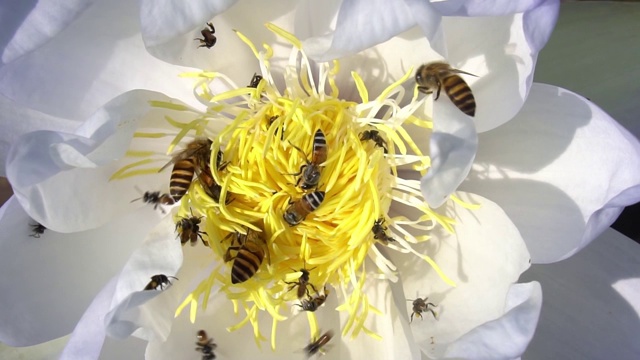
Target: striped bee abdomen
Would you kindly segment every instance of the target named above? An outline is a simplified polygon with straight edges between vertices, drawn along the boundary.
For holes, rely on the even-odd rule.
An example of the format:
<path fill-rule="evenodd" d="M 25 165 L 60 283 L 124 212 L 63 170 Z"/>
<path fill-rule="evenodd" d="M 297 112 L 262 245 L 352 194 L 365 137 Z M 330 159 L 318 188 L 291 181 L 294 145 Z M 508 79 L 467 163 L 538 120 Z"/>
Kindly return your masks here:
<path fill-rule="evenodd" d="M 247 243 L 239 249 L 232 266 L 231 276 L 233 285 L 244 282 L 254 276 L 261 264 L 265 256 L 264 249 L 260 246 L 250 242 Z"/>
<path fill-rule="evenodd" d="M 173 168 L 170 179 L 170 193 L 173 198 L 176 202 L 180 200 L 186 193 L 193 179 L 194 174 L 195 170 L 195 166 L 192 158 L 188 158 L 176 162 Z"/>
<path fill-rule="evenodd" d="M 473 117 L 475 115 L 476 105 L 475 99 L 469 86 L 459 75 L 452 74 L 443 79 L 442 84 L 448 96 L 457 108 L 466 114 Z"/>

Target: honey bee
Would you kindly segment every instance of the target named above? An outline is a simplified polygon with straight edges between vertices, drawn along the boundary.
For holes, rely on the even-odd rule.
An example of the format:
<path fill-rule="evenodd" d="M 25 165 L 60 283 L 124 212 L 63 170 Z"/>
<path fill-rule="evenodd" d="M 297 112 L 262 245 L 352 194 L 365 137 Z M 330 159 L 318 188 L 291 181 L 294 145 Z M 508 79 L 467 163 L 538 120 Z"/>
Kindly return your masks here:
<path fill-rule="evenodd" d="M 379 135 L 379 131 L 377 130 L 367 130 L 360 133 L 360 139 L 361 141 L 372 140 L 375 144 L 377 146 L 383 148 L 385 155 L 387 152 L 387 145 L 385 140 Z"/>
<path fill-rule="evenodd" d="M 377 220 L 374 223 L 373 228 L 372 226 L 372 231 L 374 235 L 374 239 L 377 239 L 381 241 L 386 244 L 390 242 L 394 242 L 396 240 L 386 234 L 386 230 L 389 229 L 385 226 L 384 225 L 385 219 L 381 217 Z"/>
<path fill-rule="evenodd" d="M 427 301 L 428 297 L 423 298 L 425 299 L 418 298 L 414 300 L 409 300 L 409 299 L 406 301 L 412 301 L 413 303 L 413 312 L 411 315 L 411 323 L 414 315 L 418 315 L 423 320 L 422 313 L 427 311 L 431 312 L 435 319 L 437 315 L 435 311 L 429 306 L 434 307 L 438 306 L 432 303 L 428 302 Z"/>
<path fill-rule="evenodd" d="M 166 193 L 161 194 L 160 191 L 152 192 L 146 191 L 141 198 L 138 198 L 131 201 L 132 202 L 142 199 L 143 202 L 146 203 L 154 204 L 154 210 L 156 210 L 159 205 L 172 205 L 176 203 L 173 197 Z M 163 209 L 160 210 L 164 213 L 167 212 Z"/>
<path fill-rule="evenodd" d="M 285 221 L 291 226 L 294 226 L 302 222 L 307 215 L 318 208 L 325 198 L 325 191 L 315 191 L 305 194 L 300 200 L 294 201 L 289 201 L 289 206 L 286 210 L 283 216 Z"/>
<path fill-rule="evenodd" d="M 30 224 L 32 230 L 32 234 L 28 236 L 38 238 L 43 234 L 46 229 L 47 228 L 43 225 L 37 222 L 34 224 Z"/>
<path fill-rule="evenodd" d="M 203 139 L 197 139 L 189 143 L 184 150 L 180 151 L 173 156 L 172 160 L 160 169 L 159 172 L 163 170 L 170 164 L 174 164 L 171 174 L 170 181 L 170 193 L 175 202 L 179 201 L 186 193 L 193 179 L 194 173 L 198 172 L 199 174 L 207 170 L 211 152 L 212 141 L 205 138 Z"/>
<path fill-rule="evenodd" d="M 323 295 L 318 294 L 313 297 L 309 297 L 309 299 L 303 299 L 300 304 L 295 304 L 300 307 L 301 307 L 303 311 L 309 311 L 314 312 L 326 301 L 326 297 L 329 295 L 329 291 L 325 286 Z"/>
<path fill-rule="evenodd" d="M 318 353 L 318 352 L 322 352 L 322 347 L 330 341 L 333 336 L 333 333 L 330 329 L 317 339 L 312 341 L 303 349 L 308 357 L 310 357 Z"/>
<path fill-rule="evenodd" d="M 199 40 L 201 45 L 197 48 L 203 47 L 207 47 L 209 49 L 213 47 L 216 43 L 217 39 L 215 35 L 215 29 L 212 23 L 208 22 L 207 24 L 209 28 L 209 29 L 205 28 L 201 30 L 201 34 L 203 37 L 202 39 L 198 38 L 193 39 L 195 40 Z"/>
<path fill-rule="evenodd" d="M 225 262 L 233 261 L 231 273 L 231 279 L 233 284 L 245 282 L 255 275 L 268 252 L 266 248 L 266 242 L 260 233 L 251 229 L 247 229 L 247 234 L 235 233 L 235 239 L 237 246 L 230 246 L 223 257 Z M 230 255 L 232 250 L 237 251 L 235 256 Z M 234 235 L 233 233 L 228 236 Z"/>
<path fill-rule="evenodd" d="M 294 176 L 302 175 L 296 183 L 296 186 L 302 181 L 301 189 L 308 190 L 317 187 L 320 180 L 321 171 L 320 164 L 327 160 L 327 148 L 326 139 L 322 131 L 319 128 L 314 135 L 312 159 L 313 160 L 309 161 L 307 155 L 299 148 L 294 145 L 291 145 L 305 155 L 305 164 L 301 166 L 299 172 L 291 175 L 296 175 Z"/>
<path fill-rule="evenodd" d="M 180 219 L 176 224 L 175 231 L 179 233 L 180 240 L 182 245 L 184 245 L 188 242 L 191 241 L 191 246 L 195 246 L 195 245 L 199 237 L 205 246 L 209 246 L 208 240 L 206 242 L 202 236 L 202 234 L 208 235 L 206 233 L 199 230 L 199 225 L 201 222 L 202 217 L 197 217 L 192 215 L 191 217 L 185 217 Z"/>
<path fill-rule="evenodd" d="M 172 278 L 178 280 L 178 278 L 171 276 L 167 276 L 162 274 L 158 274 L 151 277 L 151 280 L 146 286 L 143 290 L 157 290 L 159 286 L 160 290 L 163 290 L 165 286 L 167 286 L 171 285 L 169 278 Z"/>
<path fill-rule="evenodd" d="M 310 298 L 309 291 L 307 286 L 311 286 L 316 293 L 318 292 L 314 285 L 309 282 L 310 277 L 309 276 L 310 274 L 308 270 L 304 268 L 300 269 L 301 275 L 296 282 L 284 282 L 287 284 L 292 285 L 288 291 L 292 290 L 296 287 L 298 287 L 297 294 L 297 298 L 302 298 L 306 293 Z M 314 269 L 309 269 L 312 270 Z"/>
<path fill-rule="evenodd" d="M 255 72 L 252 78 L 248 87 L 253 88 L 257 88 L 260 82 L 263 78 L 262 76 L 257 74 Z"/>
<path fill-rule="evenodd" d="M 212 360 L 216 358 L 216 357 L 213 351 L 217 348 L 217 344 L 213 343 L 213 339 L 209 338 L 205 330 L 199 330 L 197 333 L 197 339 L 196 346 L 197 344 L 196 351 L 203 353 L 202 360 Z"/>
<path fill-rule="evenodd" d="M 466 114 L 472 117 L 475 115 L 476 105 L 475 99 L 471 90 L 467 83 L 457 74 L 464 74 L 472 76 L 477 76 L 472 74 L 453 68 L 448 64 L 443 62 L 432 62 L 419 67 L 416 73 L 415 78 L 419 91 L 426 94 L 430 94 L 436 91 L 435 101 L 439 98 L 441 88 L 444 87 L 445 92 L 457 108 Z"/>

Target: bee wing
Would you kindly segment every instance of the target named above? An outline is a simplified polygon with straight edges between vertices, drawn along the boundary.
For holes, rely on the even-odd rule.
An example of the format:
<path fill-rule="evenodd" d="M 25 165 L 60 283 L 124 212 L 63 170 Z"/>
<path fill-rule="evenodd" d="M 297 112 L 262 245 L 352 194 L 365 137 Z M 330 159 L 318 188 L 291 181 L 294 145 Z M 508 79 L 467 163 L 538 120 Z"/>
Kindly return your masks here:
<path fill-rule="evenodd" d="M 478 77 L 477 75 L 473 74 L 457 69 L 452 69 L 448 72 L 459 74 L 464 74 L 476 77 Z"/>
<path fill-rule="evenodd" d="M 159 172 L 163 171 L 167 167 L 171 164 L 173 164 L 178 161 L 183 160 L 194 157 L 194 155 L 206 148 L 210 146 L 210 144 L 206 142 L 203 142 L 202 145 L 195 147 L 184 149 L 174 154 L 171 160 L 160 169 Z"/>

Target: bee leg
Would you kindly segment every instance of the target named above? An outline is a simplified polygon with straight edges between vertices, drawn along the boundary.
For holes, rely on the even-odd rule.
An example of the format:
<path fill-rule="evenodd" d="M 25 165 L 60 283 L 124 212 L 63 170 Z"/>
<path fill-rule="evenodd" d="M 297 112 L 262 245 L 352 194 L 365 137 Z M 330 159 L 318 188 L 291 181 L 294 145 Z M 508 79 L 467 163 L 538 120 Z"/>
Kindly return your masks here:
<path fill-rule="evenodd" d="M 223 255 L 223 260 L 226 262 L 228 262 L 234 259 L 236 258 L 230 255 L 231 250 L 236 250 L 236 251 L 240 250 L 241 247 L 236 247 L 232 246 L 228 248 L 224 256 Z"/>
<path fill-rule="evenodd" d="M 310 285 L 312 289 L 313 289 L 316 294 L 320 293 L 318 291 L 312 283 L 308 283 L 308 285 Z"/>
<path fill-rule="evenodd" d="M 433 317 L 437 319 L 437 314 L 433 309 L 429 308 L 428 310 L 432 313 Z"/>
<path fill-rule="evenodd" d="M 413 320 L 413 318 L 415 313 L 414 311 L 411 315 L 410 320 L 410 324 Z"/>
<path fill-rule="evenodd" d="M 441 81 L 438 81 L 437 86 L 437 90 L 436 95 L 434 99 L 435 100 L 439 99 L 440 93 L 442 86 L 440 82 Z"/>
<path fill-rule="evenodd" d="M 210 27 L 211 31 L 211 32 L 215 34 L 215 29 L 212 23 L 210 22 L 209 22 L 206 24 Z"/>

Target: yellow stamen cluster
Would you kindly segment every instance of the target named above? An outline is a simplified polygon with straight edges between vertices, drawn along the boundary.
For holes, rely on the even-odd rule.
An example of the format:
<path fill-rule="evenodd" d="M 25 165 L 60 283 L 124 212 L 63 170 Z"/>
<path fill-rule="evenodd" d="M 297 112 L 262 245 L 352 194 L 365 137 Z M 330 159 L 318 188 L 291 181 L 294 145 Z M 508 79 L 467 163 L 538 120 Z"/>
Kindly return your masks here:
<path fill-rule="evenodd" d="M 260 61 L 264 78 L 256 88 L 244 87 L 214 95 L 208 86 L 214 81 L 232 82 L 221 73 L 201 72 L 184 75 L 197 78 L 196 94 L 209 109 L 187 124 L 166 117 L 170 123 L 180 129 L 169 149 L 169 153 L 189 134 L 209 137 L 213 142 L 208 171 L 221 187 L 220 201 L 213 200 L 205 187 L 196 177 L 180 205 L 177 218 L 194 215 L 203 216 L 201 230 L 206 232 L 212 256 L 220 260 L 220 264 L 185 300 L 176 313 L 191 304 L 191 319 L 195 317 L 198 302 L 205 308 L 212 290 L 224 292 L 247 315 L 230 332 L 251 322 L 257 343 L 265 339 L 258 327 L 258 311 L 267 311 L 273 318 L 271 343 L 274 348 L 277 323 L 287 319 L 284 310 L 299 302 L 295 291 L 286 283 L 299 281 L 303 269 L 309 270 L 309 281 L 321 293 L 331 288 L 330 296 L 340 295 L 342 303 L 337 309 L 350 314 L 342 333 L 356 336 L 362 331 L 374 337 L 379 337 L 365 325 L 369 313 L 383 314 L 372 305 L 363 289 L 367 275 L 365 260 L 371 258 L 386 278 L 394 280 L 395 267 L 377 251 L 373 228 L 376 221 L 384 220 L 387 234 L 395 240 L 383 244 L 404 252 L 412 252 L 429 262 L 447 283 L 453 284 L 427 255 L 415 253 L 410 244 L 428 240 L 428 236 L 414 236 L 409 229 L 429 230 L 438 224 L 451 231 L 453 220 L 432 211 L 423 201 L 418 181 L 398 178 L 398 167 L 407 165 L 424 174 L 429 166 L 429 158 L 423 154 L 402 125 L 412 124 L 429 131 L 432 122 L 413 116 L 420 103 L 414 90 L 412 102 L 403 108 L 398 105 L 405 91 L 402 86 L 411 76 L 412 70 L 372 101 L 362 80 L 357 73 L 351 73 L 363 102 L 340 101 L 334 80 L 340 63 L 320 64 L 317 86 L 310 72 L 310 66 L 298 40 L 283 30 L 268 24 L 269 29 L 293 45 L 290 67 L 284 70 L 286 89 L 283 94 L 275 87 L 269 65 L 272 49 L 264 44 L 265 51 L 259 52 L 247 38 L 238 33 Z M 291 226 L 283 216 L 291 204 L 315 189 L 302 190 L 299 181 L 301 166 L 312 160 L 314 135 L 320 129 L 327 140 L 326 160 L 320 164 L 321 176 L 316 190 L 325 191 L 324 201 L 299 224 Z M 247 281 L 235 284 L 231 283 L 232 261 L 222 263 L 238 250 L 229 251 L 236 233 L 245 234 L 249 231 L 257 232 L 264 241 L 265 257 L 255 274 Z M 415 219 L 388 216 L 392 201 L 420 210 L 423 215 Z M 133 169 L 149 163 L 142 160 L 120 170 L 114 177 L 121 178 L 143 173 L 149 169 Z M 369 140 L 362 140 L 363 132 L 377 130 L 385 143 L 386 149 Z M 174 104 L 157 102 L 155 106 L 182 112 L 194 111 Z M 317 336 L 318 330 L 314 313 L 307 312 L 312 334 Z M 224 129 L 216 134 L 207 133 L 208 124 L 225 124 Z M 226 165 L 222 169 L 217 161 L 219 151 Z M 151 137 L 155 135 L 139 133 L 136 137 Z"/>

